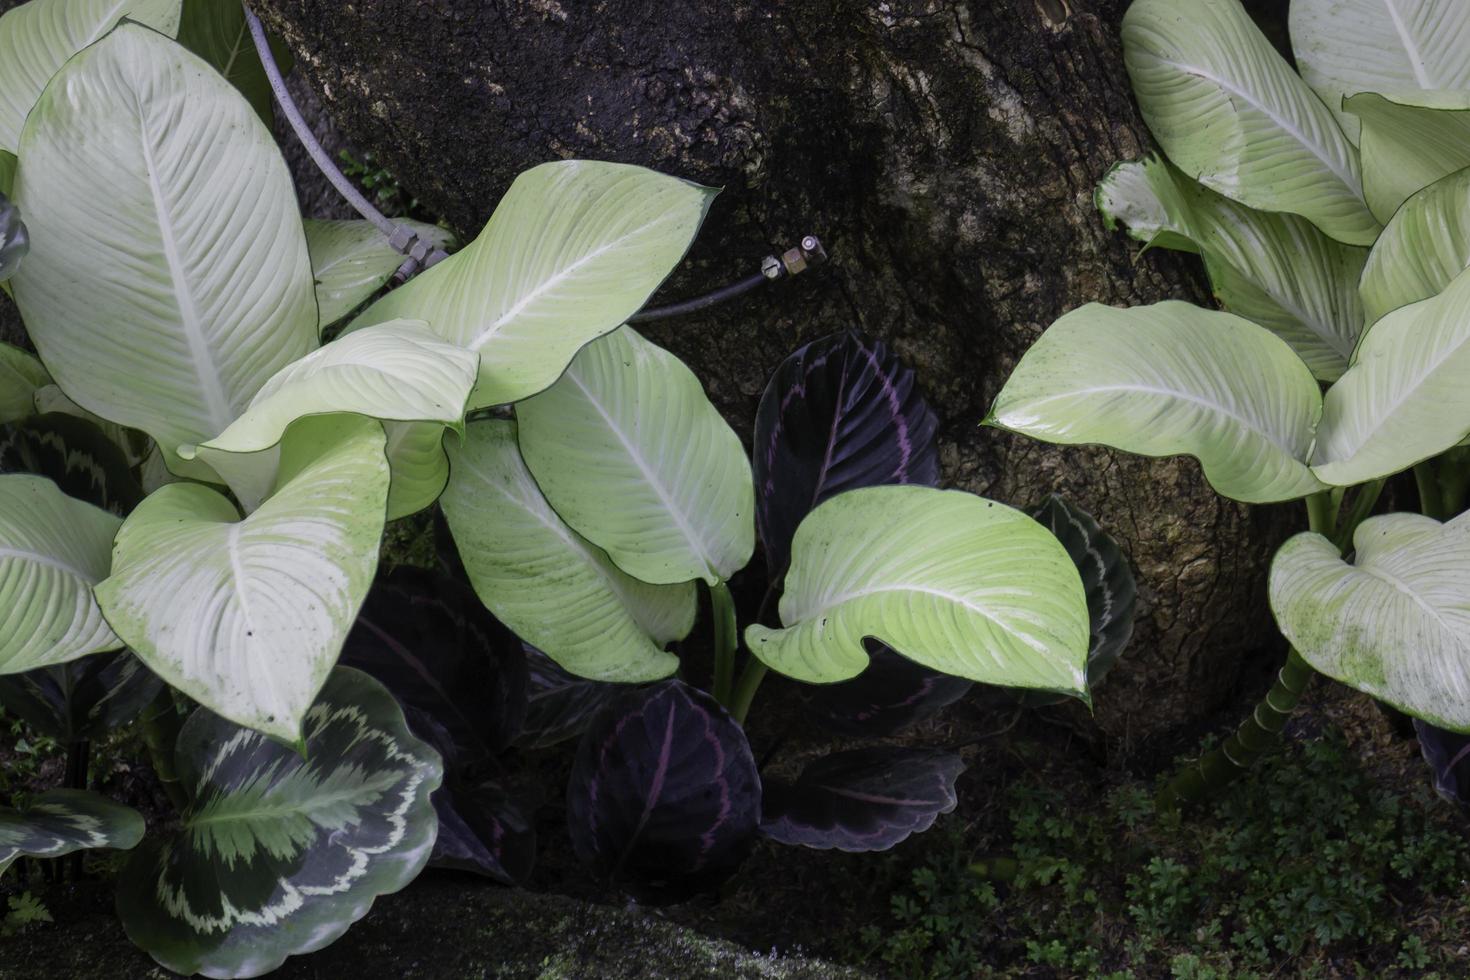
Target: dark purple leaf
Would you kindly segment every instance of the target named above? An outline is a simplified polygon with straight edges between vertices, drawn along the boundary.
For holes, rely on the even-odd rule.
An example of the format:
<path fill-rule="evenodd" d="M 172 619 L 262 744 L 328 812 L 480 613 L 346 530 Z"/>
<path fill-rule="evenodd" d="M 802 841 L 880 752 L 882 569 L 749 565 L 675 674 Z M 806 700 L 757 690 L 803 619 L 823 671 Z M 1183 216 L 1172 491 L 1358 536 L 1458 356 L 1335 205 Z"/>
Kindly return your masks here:
<path fill-rule="evenodd" d="M 877 736 L 892 734 L 929 717 L 963 697 L 973 686 L 971 681 L 933 671 L 906 658 L 879 641 L 870 638 L 864 642 L 871 661 L 863 673 L 851 680 L 829 685 L 810 685 L 803 688 L 814 718 L 828 728 L 846 734 Z"/>
<path fill-rule="evenodd" d="M 520 641 L 492 616 L 469 588 L 445 575 L 401 565 L 376 581 L 344 647 L 340 663 L 366 671 L 386 686 L 402 704 L 411 723 L 422 714 L 431 717 L 448 733 L 450 745 L 439 747 L 449 766 L 466 765 L 500 752 L 519 732 L 525 712 L 527 669 Z M 414 729 L 421 737 L 432 738 L 419 724 Z"/>
<path fill-rule="evenodd" d="M 530 875 L 536 856 L 536 835 L 534 825 L 524 805 L 497 781 L 487 781 L 475 786 L 466 786 L 454 781 L 449 781 L 432 795 L 432 802 L 439 819 L 439 830 L 431 860 L 431 865 L 475 872 L 510 885 L 523 883 Z"/>
<path fill-rule="evenodd" d="M 66 494 L 125 517 L 143 498 L 142 490 L 122 450 L 98 427 L 87 420 L 60 413 L 50 413 L 28 418 L 0 429 L 0 473 L 25 472 L 50 478 Z"/>
<path fill-rule="evenodd" d="M 913 373 L 880 341 L 871 342 L 850 331 L 815 340 L 786 359 L 771 378 L 759 404 L 754 435 L 753 470 L 757 493 L 757 525 L 764 543 L 771 580 L 779 580 L 789 563 L 791 539 L 802 519 L 819 503 L 845 490 L 884 484 L 938 485 L 939 469 L 935 434 L 938 421 L 919 394 Z"/>
<path fill-rule="evenodd" d="M 956 807 L 955 781 L 965 767 L 959 756 L 947 751 L 889 746 L 838 752 L 809 764 L 794 784 L 766 780 L 761 834 L 782 843 L 855 852 L 885 850 L 932 826 L 938 815 Z"/>
<path fill-rule="evenodd" d="M 760 816 L 760 780 L 744 731 L 712 697 L 675 679 L 621 693 L 594 718 L 579 747 L 568 787 L 568 823 L 574 849 L 582 861 L 640 901 L 654 903 L 678 901 L 716 886 L 738 867 L 755 838 Z"/>
<path fill-rule="evenodd" d="M 569 673 L 536 648 L 524 645 L 529 674 L 528 697 L 525 719 L 515 744 L 524 748 L 546 748 L 581 735 L 597 712 L 620 692 L 626 690 L 625 686 L 581 678 Z"/>
<path fill-rule="evenodd" d="M 128 650 L 92 655 L 58 665 L 0 677 L 0 708 L 24 721 L 39 733 L 49 735 L 64 743 L 101 737 L 118 727 L 135 720 L 161 689 L 163 683 Z"/>
<path fill-rule="evenodd" d="M 1470 811 L 1470 736 L 1445 730 L 1416 719 L 1413 723 L 1423 755 L 1431 770 L 1435 789 L 1441 797 L 1464 810 Z"/>

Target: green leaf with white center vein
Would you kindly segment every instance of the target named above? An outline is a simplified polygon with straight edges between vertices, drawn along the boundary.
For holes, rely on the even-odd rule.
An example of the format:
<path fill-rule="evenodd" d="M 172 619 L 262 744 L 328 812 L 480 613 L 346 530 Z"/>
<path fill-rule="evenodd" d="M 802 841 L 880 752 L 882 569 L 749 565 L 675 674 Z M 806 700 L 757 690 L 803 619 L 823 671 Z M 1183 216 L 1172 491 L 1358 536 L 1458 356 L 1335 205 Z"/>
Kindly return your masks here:
<path fill-rule="evenodd" d="M 1253 208 L 1301 214 L 1334 239 L 1356 245 L 1371 245 L 1380 227 L 1364 200 L 1356 151 L 1323 103 L 1277 53 L 1236 0 L 1135 0 L 1125 16 L 1122 29 L 1126 65 L 1144 118 L 1171 161 L 1187 174 L 1214 190 Z"/>
<path fill-rule="evenodd" d="M 439 826 L 429 797 L 442 781 L 442 762 L 434 751 L 410 733 L 398 704 L 381 684 L 360 671 L 337 667 L 304 717 L 302 755 L 202 709 L 185 722 L 175 748 L 180 781 L 189 797 L 177 833 L 148 843 L 131 857 L 119 880 L 117 909 L 128 936 L 170 971 L 214 977 L 254 977 L 273 971 L 289 957 L 327 947 L 367 913 L 376 897 L 402 889 L 420 873 L 430 856 Z"/>
<path fill-rule="evenodd" d="M 1470 433 L 1470 358 L 1470 271 L 1465 271 L 1437 296 L 1394 311 L 1375 323 L 1363 338 L 1351 369 L 1328 391 L 1313 460 L 1313 473 L 1327 484 L 1347 486 L 1394 474 L 1454 446 Z"/>
<path fill-rule="evenodd" d="M 1293 0 L 1288 14 L 1292 46 L 1300 73 L 1337 117 L 1348 137 L 1358 139 L 1358 120 L 1341 108 L 1345 98 L 1363 92 L 1404 91 L 1416 89 L 1470 89 L 1470 6 L 1462 0 Z"/>
<path fill-rule="evenodd" d="M 641 307 L 686 253 L 717 191 L 634 166 L 586 161 L 564 161 L 541 165 L 519 175 L 480 234 L 470 245 L 377 302 L 349 325 L 350 331 L 398 317 L 423 318 L 443 337 L 481 355 L 480 378 L 471 409 L 518 401 L 547 388 L 560 376 L 580 347 L 621 325 Z"/>
<path fill-rule="evenodd" d="M 1116 166 L 1097 187 L 1097 203 L 1109 227 L 1122 221 L 1134 239 L 1202 254 L 1217 298 L 1229 311 L 1257 323 L 1286 341 L 1320 380 L 1333 381 L 1345 370 L 1365 320 L 1358 284 L 1368 251 L 1330 239 L 1307 220 L 1291 214 L 1256 211 L 1222 196 L 1181 175 L 1157 156 Z"/>
<path fill-rule="evenodd" d="M 1369 324 L 1374 322 L 1395 309 L 1438 295 L 1470 264 L 1470 167 L 1433 183 L 1410 197 L 1392 218 L 1371 251 L 1359 285 Z"/>
<path fill-rule="evenodd" d="M 754 492 L 750 464 L 739 438 L 706 397 L 698 379 L 679 359 L 626 326 L 584 347 L 555 385 L 517 406 L 520 448 L 528 468 L 551 505 L 572 528 L 605 551 L 620 568 L 647 583 L 670 584 L 701 578 L 713 586 L 746 565 L 754 549 Z"/>
<path fill-rule="evenodd" d="M 849 491 L 822 503 L 804 519 L 793 538 L 792 561 L 779 607 L 783 630 L 751 625 L 745 633 L 750 650 L 769 667 L 805 682 L 828 683 L 855 677 L 869 664 L 862 639 L 872 636 L 912 660 L 938 671 L 994 685 L 1056 691 L 1087 698 L 1086 667 L 1090 630 L 1086 598 L 1077 568 L 1060 542 L 1035 520 L 1016 510 L 970 494 L 918 486 L 880 486 Z"/>
<path fill-rule="evenodd" d="M 142 839 L 145 828 L 143 817 L 135 810 L 92 792 L 61 789 L 44 792 L 32 798 L 21 808 L 0 807 L 0 875 L 17 857 L 56 858 L 79 850 L 100 848 L 131 849 Z"/>
<path fill-rule="evenodd" d="M 470 424 L 462 447 L 450 442 L 451 479 L 440 503 L 473 586 L 488 608 L 519 636 L 576 675 L 602 681 L 639 682 L 663 678 L 678 669 L 678 658 L 662 649 L 665 642 L 686 637 L 693 625 L 696 601 L 694 583 L 650 585 L 625 574 L 601 550 L 568 527 L 548 503 L 521 459 L 514 422 L 495 420 Z"/>
<path fill-rule="evenodd" d="M 0 477 L 0 673 L 11 674 L 70 661 L 90 653 L 112 650 L 123 645 L 107 624 L 93 597 L 92 586 L 109 575 L 112 541 L 123 521 L 102 509 L 64 495 L 49 479 L 14 473 Z"/>
<path fill-rule="evenodd" d="M 1360 140 L 1364 187 L 1368 203 L 1379 220 L 1387 222 L 1410 196 L 1441 178 L 1470 165 L 1470 92 L 1417 91 L 1402 93 L 1362 93 L 1346 100 L 1345 108 L 1361 120 Z"/>
<path fill-rule="evenodd" d="M 1306 464 L 1322 409 L 1322 396 L 1311 372 L 1286 343 L 1258 325 L 1228 313 L 1206 310 L 1180 301 L 1122 310 L 1091 303 L 1062 317 L 1026 352 L 995 401 L 987 423 L 1060 445 L 1099 444 L 1147 456 L 1192 455 L 1200 460 L 1205 476 L 1217 492 L 1237 500 L 1256 503 L 1295 499 L 1323 489 Z"/>
<path fill-rule="evenodd" d="M 304 223 L 315 278 L 321 328 L 328 327 L 348 315 L 386 284 L 406 259 L 373 224 L 365 220 L 309 220 Z M 434 225 L 415 221 L 400 221 L 417 233 L 420 239 L 440 248 L 452 248 L 454 235 Z"/>
<path fill-rule="evenodd" d="M 180 19 L 180 0 L 32 0 L 14 7 L 0 18 L 0 148 L 14 152 L 20 144 L 23 123 L 49 81 L 75 53 L 98 41 L 124 19 L 146 25 L 171 37 L 177 32 Z"/>
<path fill-rule="evenodd" d="M 1336 546 L 1320 535 L 1305 532 L 1291 539 L 1277 553 L 1270 574 L 1270 600 L 1280 630 L 1315 669 L 1434 725 L 1458 731 L 1470 731 L 1470 523 L 1463 517 L 1444 525 L 1418 514 L 1390 514 L 1366 520 L 1355 532 L 1356 564 L 1343 562 Z"/>
<path fill-rule="evenodd" d="M 127 23 L 67 63 L 27 119 L 16 189 L 33 239 L 30 253 L 12 283 L 32 339 L 58 384 L 82 406 L 102 417 L 149 433 L 168 454 L 181 444 L 198 444 L 224 431 L 272 376 L 316 347 L 316 307 L 309 259 L 291 178 L 270 133 L 240 94 L 200 59 L 158 33 Z M 188 474 L 210 479 L 207 468 L 174 460 Z"/>
<path fill-rule="evenodd" d="M 156 491 L 127 519 L 116 540 L 112 575 L 95 590 L 109 623 L 155 673 L 203 705 L 240 724 L 292 743 L 298 741 L 303 716 L 336 660 L 376 571 L 389 479 L 382 428 L 378 422 L 347 414 L 302 420 L 283 443 L 278 490 L 244 520 L 225 497 L 196 484 L 173 484 Z"/>
<path fill-rule="evenodd" d="M 5 424 L 25 418 L 36 413 L 35 396 L 36 391 L 51 384 L 50 376 L 38 358 L 26 351 L 8 344 L 0 343 L 0 424 Z"/>

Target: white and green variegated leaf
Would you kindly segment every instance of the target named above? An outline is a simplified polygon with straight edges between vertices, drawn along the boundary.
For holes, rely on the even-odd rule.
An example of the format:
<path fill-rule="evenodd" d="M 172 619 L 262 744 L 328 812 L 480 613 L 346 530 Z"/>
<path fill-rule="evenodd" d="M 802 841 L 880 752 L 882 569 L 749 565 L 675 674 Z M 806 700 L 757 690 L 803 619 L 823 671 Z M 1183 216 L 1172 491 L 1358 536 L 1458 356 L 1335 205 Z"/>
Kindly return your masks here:
<path fill-rule="evenodd" d="M 1342 561 L 1337 546 L 1318 534 L 1304 533 L 1290 539 L 1277 553 L 1270 574 L 1270 602 L 1281 630 L 1313 668 L 1432 724 L 1457 731 L 1470 731 L 1470 526 L 1463 517 L 1444 525 L 1421 515 L 1397 513 L 1363 521 L 1354 535 L 1355 564 Z"/>
<path fill-rule="evenodd" d="M 1124 19 L 1122 31 L 1126 64 L 1144 119 L 1172 162 L 1191 177 L 1222 194 L 1256 209 L 1300 214 L 1331 237 L 1349 244 L 1369 246 L 1380 229 L 1364 198 L 1356 151 L 1329 111 L 1263 36 L 1238 0 L 1134 0 Z"/>
<path fill-rule="evenodd" d="M 386 284 L 406 259 L 373 224 L 365 220 L 308 220 L 304 224 L 316 285 L 320 327 L 328 327 L 350 314 Z M 454 236 L 446 230 L 426 223 L 405 220 L 400 222 L 415 230 L 420 239 L 446 249 L 453 245 Z"/>
<path fill-rule="evenodd" d="M 716 191 L 635 166 L 587 161 L 564 161 L 540 165 L 518 176 L 479 236 L 467 247 L 374 304 L 347 327 L 350 331 L 398 317 L 424 318 L 439 335 L 481 355 L 480 379 L 471 409 L 518 401 L 547 388 L 565 369 L 581 346 L 621 325 L 642 306 L 680 260 L 696 234 Z"/>
<path fill-rule="evenodd" d="M 232 0 L 183 0 L 177 36 L 180 43 L 212 66 L 249 101 L 253 109 L 268 126 L 273 120 L 272 95 L 270 84 L 248 28 L 243 4 Z M 289 70 L 289 53 L 284 47 L 273 42 L 272 47 L 284 73 Z"/>
<path fill-rule="evenodd" d="M 104 848 L 127 850 L 133 848 L 143 837 L 145 826 L 142 816 L 135 810 L 95 793 L 79 790 L 58 789 L 41 793 L 19 808 L 0 807 L 0 875 L 19 857 L 54 858 L 81 850 Z"/>
<path fill-rule="evenodd" d="M 206 707 L 240 724 L 292 743 L 299 741 L 303 716 L 334 664 L 374 576 L 385 514 L 389 475 L 380 423 L 356 416 L 335 415 L 299 422 L 282 446 L 278 489 L 256 510 L 243 520 L 226 497 L 198 484 L 171 484 L 158 490 L 130 515 L 116 539 L 112 574 L 95 592 L 113 628 L 155 673 Z"/>
<path fill-rule="evenodd" d="M 1470 89 L 1470 6 L 1462 0 L 1292 0 L 1288 17 L 1292 44 L 1299 72 L 1336 115 L 1345 132 L 1356 141 L 1358 135 L 1358 119 L 1341 108 L 1345 98 L 1364 92 Z"/>
<path fill-rule="evenodd" d="M 1368 254 L 1366 249 L 1345 245 L 1323 234 L 1310 222 L 1293 214 L 1258 211 L 1226 198 L 1183 176 L 1158 157 L 1117 165 L 1097 186 L 1097 203 L 1109 227 L 1123 222 L 1132 236 L 1148 244 L 1185 249 L 1202 255 L 1217 298 L 1229 311 L 1261 325 L 1287 342 L 1320 380 L 1333 381 L 1345 370 L 1366 319 L 1357 286 Z"/>
<path fill-rule="evenodd" d="M 1328 391 L 1313 460 L 1313 472 L 1324 482 L 1345 487 L 1394 474 L 1456 445 L 1470 433 L 1470 276 L 1464 271 L 1438 296 L 1398 309 L 1383 317 L 1366 333 L 1348 372 Z"/>
<path fill-rule="evenodd" d="M 874 637 L 912 660 L 938 671 L 994 685 L 1063 692 L 1088 699 L 1086 664 L 1090 638 L 1088 607 L 1078 570 L 1066 550 L 1046 528 L 1019 511 L 967 493 L 916 486 L 880 486 L 849 491 L 822 503 L 803 520 L 793 539 L 791 565 L 779 607 L 783 630 L 751 624 L 745 633 L 750 650 L 769 667 L 805 682 L 826 683 L 855 677 L 869 665 L 863 638 Z"/>
<path fill-rule="evenodd" d="M 1396 212 L 1373 247 L 1363 272 L 1360 287 L 1369 324 L 1394 310 L 1439 294 L 1470 264 L 1470 167 L 1445 177 L 1414 194 Z"/>
<path fill-rule="evenodd" d="M 291 179 L 272 137 L 241 95 L 198 57 L 148 28 L 128 23 L 66 63 L 27 120 L 15 191 L 31 230 L 32 250 L 11 284 L 32 338 L 59 385 L 89 411 L 154 436 L 167 455 L 225 431 L 272 375 L 316 347 L 316 307 L 306 246 Z M 195 463 L 181 475 L 210 475 Z"/>
<path fill-rule="evenodd" d="M 739 438 L 707 398 L 697 377 L 675 356 L 624 327 L 584 347 L 554 386 L 516 406 L 521 454 L 553 509 L 576 531 L 606 551 L 619 568 L 648 583 L 672 584 L 698 578 L 712 585 L 731 576 L 748 562 L 754 549 L 754 492 L 750 464 Z"/>
<path fill-rule="evenodd" d="M 125 18 L 173 37 L 180 22 L 180 0 L 35 0 L 15 6 L 0 18 L 0 148 L 14 152 L 19 147 L 23 124 L 49 81 L 73 55 L 102 38 Z"/>
<path fill-rule="evenodd" d="M 1470 91 L 1414 91 L 1403 93 L 1363 93 L 1348 98 L 1344 107 L 1361 121 L 1360 140 L 1364 188 L 1369 205 L 1380 221 L 1387 222 L 1407 199 L 1421 189 L 1454 172 L 1470 166 Z"/>
<path fill-rule="evenodd" d="M 366 914 L 377 897 L 401 890 L 421 872 L 430 857 L 439 825 L 429 797 L 441 784 L 443 765 L 436 752 L 411 734 L 391 693 L 368 675 L 348 668 L 336 668 L 304 717 L 301 754 L 202 709 L 191 715 L 179 734 L 175 753 L 180 781 L 189 799 L 175 834 L 148 842 L 131 857 L 119 880 L 117 909 L 129 938 L 171 972 L 212 977 L 256 977 L 278 968 L 288 957 L 329 946 Z"/>
<path fill-rule="evenodd" d="M 1123 310 L 1092 303 L 1063 316 L 1025 353 L 996 400 L 986 422 L 1048 442 L 1064 444 L 1100 444 L 1147 456 L 1191 455 L 1199 459 L 1206 478 L 1217 492 L 1233 499 L 1255 503 L 1295 499 L 1323 489 L 1307 466 L 1323 400 L 1311 372 L 1285 342 L 1259 326 L 1229 313 L 1207 310 L 1182 302 L 1170 301 Z"/>
<path fill-rule="evenodd" d="M 451 477 L 441 504 L 472 584 L 485 605 L 515 633 L 576 675 L 603 681 L 640 682 L 666 677 L 678 668 L 678 659 L 663 648 L 667 642 L 685 637 L 693 626 L 696 601 L 694 584 L 652 585 L 639 581 L 618 568 L 603 551 L 569 528 L 549 505 L 521 458 L 513 422 L 494 420 L 470 424 L 462 447 L 449 442 Z"/>
<path fill-rule="evenodd" d="M 84 421 L 97 428 L 123 453 L 130 466 L 139 465 L 149 453 L 150 441 L 140 433 L 102 418 L 76 404 L 57 385 L 49 383 L 35 390 L 33 398 L 34 409 L 37 414 L 62 414 Z"/>
<path fill-rule="evenodd" d="M 25 418 L 36 413 L 35 392 L 51 384 L 50 375 L 36 356 L 10 344 L 0 343 L 0 424 L 5 424 Z"/>
<path fill-rule="evenodd" d="M 447 426 L 424 422 L 387 422 L 384 426 L 387 439 L 386 451 L 392 475 L 388 504 L 388 521 L 397 520 L 419 512 L 437 501 L 447 485 L 450 473 L 448 457 L 443 445 Z"/>
<path fill-rule="evenodd" d="M 10 674 L 70 661 L 91 653 L 115 649 L 124 645 L 109 627 L 93 597 L 93 586 L 109 575 L 112 542 L 123 520 L 103 510 L 65 495 L 49 479 L 23 474 L 0 475 L 0 674 Z"/>

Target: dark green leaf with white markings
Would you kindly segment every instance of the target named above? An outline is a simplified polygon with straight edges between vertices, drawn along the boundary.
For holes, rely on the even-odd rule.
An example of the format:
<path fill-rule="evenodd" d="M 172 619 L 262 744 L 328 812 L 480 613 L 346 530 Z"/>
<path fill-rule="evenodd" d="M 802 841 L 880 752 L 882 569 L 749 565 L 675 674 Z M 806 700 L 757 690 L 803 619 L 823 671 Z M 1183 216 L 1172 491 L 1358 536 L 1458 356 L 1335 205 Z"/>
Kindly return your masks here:
<path fill-rule="evenodd" d="M 138 843 L 144 832 L 144 820 L 137 811 L 95 793 L 78 790 L 53 790 L 34 797 L 20 808 L 0 807 L 0 874 L 18 857 L 55 858 L 83 849 L 106 848 L 130 849 Z"/>
<path fill-rule="evenodd" d="M 65 742 L 100 738 L 112 730 L 137 719 L 144 707 L 153 701 L 163 683 L 129 651 L 123 650 L 84 657 L 70 662 L 16 674 L 0 676 L 0 708 L 25 722 L 37 731 Z"/>

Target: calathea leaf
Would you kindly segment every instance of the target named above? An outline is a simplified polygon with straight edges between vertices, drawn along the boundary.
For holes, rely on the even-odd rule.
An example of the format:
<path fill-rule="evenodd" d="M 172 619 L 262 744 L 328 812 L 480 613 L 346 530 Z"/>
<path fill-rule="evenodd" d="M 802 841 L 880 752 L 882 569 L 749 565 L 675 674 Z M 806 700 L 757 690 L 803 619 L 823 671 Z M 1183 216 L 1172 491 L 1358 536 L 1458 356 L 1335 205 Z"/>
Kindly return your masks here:
<path fill-rule="evenodd" d="M 255 111 L 268 126 L 272 123 L 273 116 L 270 84 L 249 32 L 242 4 L 227 0 L 183 0 L 178 32 L 178 42 L 206 61 L 246 97 Z M 273 52 L 284 73 L 290 71 L 289 49 L 272 39 Z"/>
<path fill-rule="evenodd" d="M 1345 108 L 1360 119 L 1363 178 L 1367 200 L 1380 221 L 1387 222 L 1408 197 L 1441 178 L 1470 165 L 1470 92 L 1443 91 L 1437 92 L 1414 91 L 1380 94 L 1363 92 L 1345 101 Z"/>
<path fill-rule="evenodd" d="M 126 850 L 135 846 L 144 834 L 144 820 L 137 811 L 92 792 L 62 789 L 40 793 L 20 808 L 0 807 L 0 875 L 19 856 L 55 858 L 83 849 L 109 848 Z"/>
<path fill-rule="evenodd" d="M 1372 249 L 1362 275 L 1360 287 L 1369 324 L 1399 308 L 1437 295 L 1470 265 L 1470 167 L 1432 183 L 1409 198 L 1395 214 Z"/>
<path fill-rule="evenodd" d="M 28 117 L 15 191 L 32 231 L 33 249 L 12 284 L 32 338 L 59 385 L 85 408 L 112 421 L 145 431 L 170 455 L 181 445 L 202 443 L 227 429 L 271 376 L 315 348 L 317 314 L 309 259 L 290 176 L 270 133 L 242 97 L 207 64 L 167 38 L 135 23 L 123 25 L 67 63 Z M 205 466 L 168 459 L 182 474 L 213 478 Z"/>
<path fill-rule="evenodd" d="M 902 656 L 881 642 L 865 638 L 864 646 L 870 658 L 869 666 L 853 679 L 833 684 L 811 685 L 803 688 L 803 693 L 817 720 L 826 727 L 848 734 L 873 736 L 890 735 L 934 715 L 966 694 L 974 684 L 970 681 L 931 670 Z"/>
<path fill-rule="evenodd" d="M 50 667 L 0 677 L 0 707 L 36 730 L 66 743 L 102 737 L 114 729 L 135 720 L 161 689 L 162 682 L 128 650 L 93 655 Z"/>
<path fill-rule="evenodd" d="M 142 488 L 133 473 L 131 464 L 117 444 L 100 429 L 83 419 L 59 413 L 41 414 L 0 429 L 0 472 L 26 472 L 51 478 L 65 494 L 121 516 L 130 512 L 143 498 Z"/>
<path fill-rule="evenodd" d="M 929 829 L 940 814 L 952 811 L 957 804 L 954 783 L 966 766 L 957 754 L 940 750 L 893 746 L 882 746 L 834 753 L 809 764 L 794 783 L 765 780 L 760 831 L 764 836 L 786 844 L 854 852 L 887 850 L 911 836 Z"/>
<path fill-rule="evenodd" d="M 621 325 L 638 310 L 684 255 L 717 191 L 633 166 L 587 161 L 560 161 L 535 167 L 518 176 L 475 242 L 377 302 L 349 325 L 349 331 L 400 317 L 422 318 L 442 337 L 481 355 L 480 379 L 471 409 L 518 401 L 543 390 L 560 376 L 581 346 Z"/>
<path fill-rule="evenodd" d="M 492 420 L 470 424 L 462 447 L 451 444 L 452 476 L 441 503 L 461 558 L 477 594 L 501 622 L 574 674 L 598 680 L 630 682 L 662 678 L 677 669 L 678 659 L 663 649 L 663 644 L 687 635 L 693 624 L 696 603 L 693 582 L 663 586 L 645 584 L 621 571 L 602 551 L 566 525 L 547 502 L 520 457 L 514 422 Z"/>
<path fill-rule="evenodd" d="M 10 344 L 0 343 L 0 424 L 13 422 L 27 417 L 35 413 L 34 395 L 37 390 L 51 383 L 49 374 L 36 356 Z"/>
<path fill-rule="evenodd" d="M 307 220 L 304 224 L 315 280 L 321 328 L 326 328 L 348 315 L 385 285 L 406 259 L 371 222 L 364 220 Z M 441 248 L 451 248 L 455 239 L 450 232 L 433 225 L 400 219 L 400 223 L 412 228 L 419 238 Z"/>
<path fill-rule="evenodd" d="M 155 443 L 143 433 L 109 421 L 79 406 L 53 383 L 37 389 L 34 394 L 35 413 L 43 415 L 53 414 L 70 416 L 87 423 L 100 431 L 117 447 L 131 467 L 137 467 L 151 454 L 157 455 L 158 451 Z"/>
<path fill-rule="evenodd" d="M 805 519 L 793 539 L 793 559 L 779 607 L 783 630 L 751 624 L 745 634 L 750 650 L 771 668 L 803 681 L 822 683 L 855 677 L 869 665 L 863 638 L 874 637 L 912 660 L 941 672 L 992 684 L 1065 692 L 1087 698 L 1085 667 L 1088 638 L 1086 602 L 1078 572 L 1061 544 L 1038 523 L 1016 510 L 967 493 L 912 486 L 886 486 L 848 491 L 822 504 Z"/>
<path fill-rule="evenodd" d="M 123 522 L 117 516 L 63 494 L 50 480 L 35 475 L 0 475 L 0 674 L 14 674 L 73 660 L 87 654 L 117 649 L 123 644 L 108 625 L 93 598 L 93 585 L 109 575 L 111 542 Z"/>
<path fill-rule="evenodd" d="M 753 493 L 750 464 L 738 437 L 706 397 L 698 378 L 675 356 L 624 327 L 587 345 L 551 388 L 517 405 L 519 444 L 525 463 L 552 507 L 576 531 L 601 548 L 623 570 L 644 582 L 669 585 L 700 578 L 713 586 L 747 564 L 754 548 Z"/>
<path fill-rule="evenodd" d="M 473 785 L 459 784 L 452 781 L 434 793 L 433 804 L 439 820 L 439 831 L 431 861 L 431 865 L 474 872 L 511 885 L 523 883 L 531 873 L 536 858 L 536 834 L 533 821 L 523 804 L 500 783 L 492 780 Z"/>
<path fill-rule="evenodd" d="M 287 957 L 327 947 L 363 916 L 378 896 L 398 891 L 416 877 L 429 859 L 438 826 L 429 798 L 442 779 L 438 755 L 408 732 L 397 704 L 380 684 L 356 670 L 337 668 L 304 717 L 302 754 L 200 708 L 184 723 L 175 750 L 180 779 L 190 800 L 175 836 L 152 840 L 132 856 L 119 881 L 117 909 L 128 936 L 170 971 L 214 977 L 254 977 L 278 968 Z"/>
<path fill-rule="evenodd" d="M 1208 482 L 1221 494 L 1247 503 L 1296 499 L 1323 489 L 1306 464 L 1322 409 L 1322 395 L 1311 372 L 1286 343 L 1261 327 L 1233 315 L 1174 301 L 1122 310 L 1091 303 L 1062 317 L 1026 352 L 994 402 L 987 423 L 1057 444 L 1100 444 L 1147 456 L 1192 455 L 1199 459 Z"/>
<path fill-rule="evenodd" d="M 1122 32 L 1126 65 L 1145 120 L 1173 164 L 1209 188 L 1256 209 L 1300 214 L 1333 238 L 1354 245 L 1371 245 L 1379 226 L 1365 202 L 1356 152 L 1326 107 L 1272 47 L 1237 0 L 1135 0 L 1124 17 Z"/>
<path fill-rule="evenodd" d="M 1414 727 L 1422 754 L 1431 771 L 1436 792 L 1447 801 L 1463 809 L 1470 809 L 1470 736 L 1437 727 L 1415 718 Z"/>
<path fill-rule="evenodd" d="M 753 843 L 760 817 L 761 782 L 742 728 L 710 696 L 675 679 L 623 693 L 600 713 L 582 738 L 568 786 L 568 824 L 576 854 L 598 874 L 645 903 L 677 901 L 718 884 L 736 869 Z"/>
<path fill-rule="evenodd" d="M 176 688 L 228 719 L 291 743 L 298 741 L 303 717 L 334 664 L 375 573 L 389 483 L 383 433 L 378 422 L 351 416 L 328 416 L 299 422 L 283 446 L 281 472 L 275 494 L 243 520 L 227 498 L 198 484 L 173 484 L 156 491 L 130 516 L 117 536 L 112 575 L 95 590 L 109 621 L 148 666 Z"/>
<path fill-rule="evenodd" d="M 774 373 L 763 393 L 756 417 L 753 462 L 757 499 L 757 520 L 772 580 L 778 580 L 790 562 L 790 541 L 802 519 L 818 504 L 847 489 L 886 484 L 938 485 L 940 475 L 936 439 L 937 420 L 919 392 L 913 372 L 880 341 L 870 341 L 846 331 L 814 341 L 790 355 Z"/>
<path fill-rule="evenodd" d="M 22 260 L 29 252 L 30 245 L 28 229 L 21 217 L 19 208 L 9 201 L 5 193 L 0 193 L 0 283 L 4 283 L 14 275 Z M 5 287 L 8 294 L 10 287 Z"/>
<path fill-rule="evenodd" d="M 524 721 L 515 745 L 523 748 L 538 749 L 552 746 L 581 735 L 592 719 L 622 688 L 615 684 L 584 679 L 565 671 L 554 660 L 527 644 L 525 650 L 528 669 L 528 693 Z"/>

